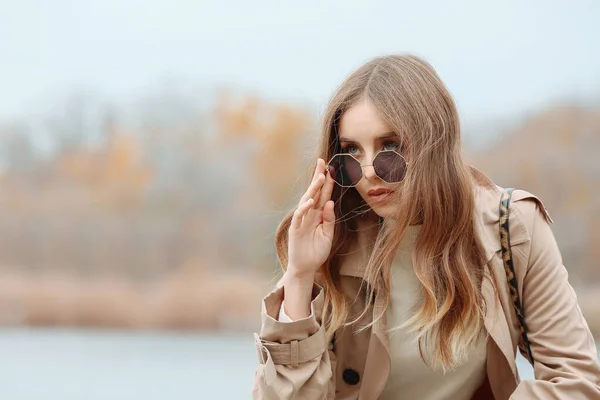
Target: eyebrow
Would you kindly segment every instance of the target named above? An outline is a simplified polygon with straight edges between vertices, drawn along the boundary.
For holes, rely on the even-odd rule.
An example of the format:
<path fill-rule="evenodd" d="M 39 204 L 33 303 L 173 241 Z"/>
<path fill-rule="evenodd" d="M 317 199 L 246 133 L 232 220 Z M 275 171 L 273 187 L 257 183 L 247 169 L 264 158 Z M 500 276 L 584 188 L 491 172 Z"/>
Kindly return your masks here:
<path fill-rule="evenodd" d="M 397 137 L 397 134 L 393 132 L 387 132 L 377 137 L 376 140 L 379 140 L 392 137 Z M 340 143 L 349 142 L 356 142 L 356 141 L 351 139 L 345 138 L 340 137 L 339 140 Z"/>

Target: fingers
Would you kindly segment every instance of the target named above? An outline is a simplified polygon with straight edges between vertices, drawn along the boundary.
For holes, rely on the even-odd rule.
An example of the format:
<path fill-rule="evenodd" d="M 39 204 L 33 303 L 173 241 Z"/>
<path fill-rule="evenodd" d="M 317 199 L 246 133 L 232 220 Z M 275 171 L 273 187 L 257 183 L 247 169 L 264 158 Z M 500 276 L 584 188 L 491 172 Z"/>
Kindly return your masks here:
<path fill-rule="evenodd" d="M 334 186 L 334 180 L 330 172 L 326 176 L 324 184 L 320 192 L 318 197 L 315 197 L 315 201 L 316 203 L 315 208 L 319 210 L 323 210 L 325 205 L 331 198 Z"/>
<path fill-rule="evenodd" d="M 326 170 L 325 166 L 325 162 L 322 158 L 318 158 L 314 174 L 313 175 L 309 188 L 309 190 L 311 185 L 317 181 L 321 175 L 323 175 Z M 306 201 L 307 199 L 311 197 L 315 200 L 315 204 L 317 203 L 318 199 L 318 198 L 313 195 L 309 195 L 307 191 L 301 198 L 299 202 L 299 205 Z M 317 191 L 317 197 L 318 195 L 318 189 Z"/>
<path fill-rule="evenodd" d="M 299 229 L 301 226 L 303 218 L 314 203 L 314 200 L 310 197 L 306 202 L 302 203 L 296 210 L 293 215 L 291 223 L 291 227 L 294 229 Z"/>
<path fill-rule="evenodd" d="M 318 178 L 319 174 L 323 172 L 325 168 L 324 161 L 323 159 L 319 158 L 318 157 L 316 166 L 315 171 L 312 178 L 311 183 L 315 181 Z"/>
<path fill-rule="evenodd" d="M 334 203 L 331 199 L 325 203 L 323 210 L 323 223 L 322 225 L 323 235 L 333 240 L 335 221 Z"/>
<path fill-rule="evenodd" d="M 298 230 L 302 225 L 303 217 L 307 214 L 310 209 L 314 208 L 317 203 L 321 204 L 320 210 L 322 209 L 324 204 L 330 199 L 333 188 L 333 180 L 331 177 L 327 178 L 323 172 L 325 169 L 324 160 L 318 157 L 316 167 L 311 184 L 300 200 L 297 208 L 293 215 L 291 227 Z M 323 193 L 324 183 L 327 192 Z M 333 212 L 333 201 L 332 203 L 332 214 Z"/>
<path fill-rule="evenodd" d="M 306 192 L 302 197 L 299 203 L 299 206 L 304 203 L 310 198 L 316 199 L 315 198 L 322 186 L 324 181 L 325 181 L 325 176 L 321 173 L 319 173 L 316 178 L 311 184 Z"/>

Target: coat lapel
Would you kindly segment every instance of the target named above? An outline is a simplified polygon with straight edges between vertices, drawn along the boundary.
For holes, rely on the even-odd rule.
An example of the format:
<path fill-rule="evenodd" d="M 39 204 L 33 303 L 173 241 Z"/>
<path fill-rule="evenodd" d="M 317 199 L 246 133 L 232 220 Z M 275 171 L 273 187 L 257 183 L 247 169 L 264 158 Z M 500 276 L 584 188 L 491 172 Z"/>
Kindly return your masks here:
<path fill-rule="evenodd" d="M 495 268 L 493 260 L 497 253 L 501 251 L 501 246 L 499 236 L 499 208 L 502 191 L 486 176 L 475 168 L 471 168 L 476 183 L 475 228 L 484 250 L 486 262 L 486 266 L 482 266 L 484 270 L 484 276 L 482 284 L 482 294 L 486 307 L 484 321 L 485 326 L 490 338 L 499 349 L 509 365 L 514 376 L 517 376 L 515 359 L 509 327 L 498 295 L 495 290 L 502 291 L 505 287 L 505 281 L 504 270 L 499 271 Z M 521 237 L 515 237 L 514 242 L 521 242 Z M 495 289 L 493 284 L 494 280 L 499 286 Z"/>
<path fill-rule="evenodd" d="M 387 382 L 390 373 L 391 365 L 391 361 L 389 345 L 389 338 L 386 331 L 386 316 L 384 312 L 381 318 L 374 324 L 371 337 L 365 365 L 364 382 L 370 383 L 361 385 L 359 395 L 359 399 L 378 399 Z M 373 319 L 384 311 L 383 296 L 377 296 L 375 300 L 375 304 L 373 308 Z"/>
<path fill-rule="evenodd" d="M 485 300 L 486 312 L 484 323 L 489 334 L 487 367 L 489 382 L 495 398 L 500 399 L 508 399 L 518 383 L 519 379 L 515 358 L 517 345 L 513 343 L 510 326 L 513 322 L 512 316 L 514 312 L 509 296 L 509 288 L 501 254 L 501 247 L 499 235 L 499 205 L 503 189 L 493 184 L 491 180 L 478 171 L 474 170 L 474 174 L 479 183 L 477 201 L 476 227 L 486 254 L 487 266 L 482 284 L 482 294 Z M 518 208 L 510 206 L 510 228 L 511 246 L 514 247 L 531 239 L 525 227 Z M 512 203 L 519 201 L 526 196 L 520 191 L 514 191 Z M 492 275 L 497 286 L 493 286 Z"/>
<path fill-rule="evenodd" d="M 379 315 L 382 314 L 381 318 L 375 322 L 372 328 L 365 364 L 365 366 L 358 398 L 362 400 L 366 400 L 377 399 L 383 390 L 388 379 L 391 366 L 391 362 L 389 346 L 389 338 L 386 332 L 386 316 L 384 312 L 384 301 L 383 296 L 376 296 L 373 308 L 372 321 Z M 365 236 L 359 234 L 357 248 L 350 253 L 342 256 L 340 267 L 340 275 L 364 279 L 364 271 L 370 255 L 369 252 L 370 247 Z"/>

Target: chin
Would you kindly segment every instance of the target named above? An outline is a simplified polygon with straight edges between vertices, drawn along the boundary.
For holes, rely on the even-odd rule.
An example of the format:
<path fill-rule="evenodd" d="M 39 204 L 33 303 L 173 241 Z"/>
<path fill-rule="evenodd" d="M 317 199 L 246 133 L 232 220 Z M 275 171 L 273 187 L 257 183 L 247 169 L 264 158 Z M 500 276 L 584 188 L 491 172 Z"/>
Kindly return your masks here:
<path fill-rule="evenodd" d="M 374 206 L 376 207 L 372 207 L 372 208 L 374 212 L 377 216 L 385 219 L 393 217 L 394 213 L 392 208 L 388 206 Z"/>
<path fill-rule="evenodd" d="M 370 208 L 369 215 L 373 218 L 377 218 L 381 217 L 385 218 L 389 216 L 390 216 L 392 209 L 388 206 L 390 205 L 380 204 L 373 204 L 365 200 L 365 202 L 369 207 Z"/>
<path fill-rule="evenodd" d="M 382 204 L 373 203 L 367 202 L 375 215 L 382 218 L 387 219 L 393 219 L 397 211 L 397 204 L 393 200 Z"/>

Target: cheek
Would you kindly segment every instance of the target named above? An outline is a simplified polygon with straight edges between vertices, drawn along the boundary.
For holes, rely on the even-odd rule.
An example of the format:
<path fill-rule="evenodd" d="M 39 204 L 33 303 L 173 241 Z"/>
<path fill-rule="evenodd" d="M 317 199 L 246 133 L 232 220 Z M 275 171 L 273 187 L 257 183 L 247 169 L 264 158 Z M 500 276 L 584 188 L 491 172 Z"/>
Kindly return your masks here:
<path fill-rule="evenodd" d="M 368 190 L 365 188 L 364 183 L 364 179 L 363 179 L 355 187 L 360 196 L 365 200 L 368 198 Z"/>

